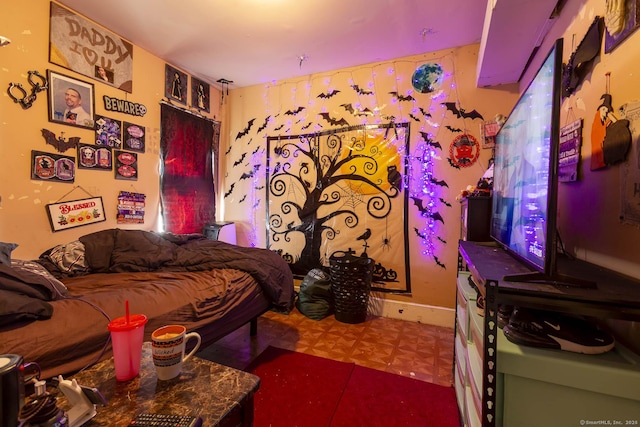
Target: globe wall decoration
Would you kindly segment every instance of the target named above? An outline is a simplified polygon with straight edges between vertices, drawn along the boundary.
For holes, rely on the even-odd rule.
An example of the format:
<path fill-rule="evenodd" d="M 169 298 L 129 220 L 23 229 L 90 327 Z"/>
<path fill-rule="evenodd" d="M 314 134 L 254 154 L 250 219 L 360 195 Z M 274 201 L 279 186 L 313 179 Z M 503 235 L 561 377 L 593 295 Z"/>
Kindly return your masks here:
<path fill-rule="evenodd" d="M 443 78 L 443 69 L 438 63 L 425 63 L 416 68 L 412 76 L 412 85 L 417 92 L 424 93 L 430 93 L 436 91 L 441 86 Z"/>

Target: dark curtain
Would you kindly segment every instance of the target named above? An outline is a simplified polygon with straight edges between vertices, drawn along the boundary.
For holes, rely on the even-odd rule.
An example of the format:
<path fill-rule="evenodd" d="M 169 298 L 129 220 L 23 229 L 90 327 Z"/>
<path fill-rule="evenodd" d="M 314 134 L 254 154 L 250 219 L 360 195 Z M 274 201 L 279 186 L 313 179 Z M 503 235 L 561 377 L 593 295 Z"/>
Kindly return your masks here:
<path fill-rule="evenodd" d="M 213 173 L 213 154 L 217 149 L 214 135 L 219 136 L 219 130 L 213 129 L 216 123 L 166 105 L 161 104 L 161 140 L 160 145 L 163 168 L 161 173 L 160 198 L 165 231 L 179 234 L 188 233 L 202 233 L 205 225 L 215 221 L 215 193 Z"/>

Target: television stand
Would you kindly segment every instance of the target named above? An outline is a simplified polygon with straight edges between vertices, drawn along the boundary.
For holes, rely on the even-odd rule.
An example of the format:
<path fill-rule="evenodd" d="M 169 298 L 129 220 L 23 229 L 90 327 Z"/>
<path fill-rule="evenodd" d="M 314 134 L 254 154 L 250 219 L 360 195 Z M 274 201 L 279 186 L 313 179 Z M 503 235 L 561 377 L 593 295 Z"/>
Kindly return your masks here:
<path fill-rule="evenodd" d="M 556 273 L 552 275 L 546 275 L 540 272 L 530 272 L 528 273 L 523 273 L 508 275 L 504 276 L 502 280 L 510 282 L 528 282 L 552 285 L 558 287 L 573 287 L 589 289 L 597 289 L 597 285 L 596 282 L 590 280 L 582 279 L 560 273 Z"/>

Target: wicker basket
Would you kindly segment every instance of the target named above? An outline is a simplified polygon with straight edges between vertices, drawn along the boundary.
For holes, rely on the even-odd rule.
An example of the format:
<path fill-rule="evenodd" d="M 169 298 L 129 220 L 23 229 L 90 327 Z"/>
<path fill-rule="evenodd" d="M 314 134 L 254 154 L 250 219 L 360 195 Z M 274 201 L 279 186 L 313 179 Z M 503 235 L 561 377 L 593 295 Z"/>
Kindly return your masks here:
<path fill-rule="evenodd" d="M 336 252 L 330 258 L 331 289 L 333 294 L 335 306 L 335 316 L 338 321 L 352 324 L 364 322 L 366 319 L 374 262 L 371 258 L 361 257 L 356 257 L 350 252 Z"/>

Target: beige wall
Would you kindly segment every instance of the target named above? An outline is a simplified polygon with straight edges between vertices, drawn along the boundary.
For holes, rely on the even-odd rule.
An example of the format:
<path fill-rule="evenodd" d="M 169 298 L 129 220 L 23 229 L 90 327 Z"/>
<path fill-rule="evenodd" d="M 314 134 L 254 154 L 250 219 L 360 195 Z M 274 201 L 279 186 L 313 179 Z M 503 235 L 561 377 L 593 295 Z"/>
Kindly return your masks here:
<path fill-rule="evenodd" d="M 49 0 L 34 0 L 27 3 L 17 0 L 5 0 L 0 8 L 2 15 L 1 34 L 13 42 L 0 50 L 0 172 L 0 242 L 15 242 L 20 245 L 13 253 L 14 257 L 24 259 L 37 258 L 41 252 L 55 245 L 73 240 L 82 235 L 109 227 L 140 228 L 136 225 L 117 225 L 116 220 L 117 195 L 121 191 L 132 191 L 146 194 L 146 213 L 143 229 L 158 229 L 158 213 L 160 118 L 160 102 L 164 97 L 164 82 L 165 62 L 138 47 L 134 47 L 133 92 L 127 93 L 48 62 Z M 48 122 L 47 92 L 41 92 L 31 108 L 24 110 L 7 96 L 6 89 L 11 81 L 28 86 L 27 71 L 36 70 L 45 75 L 48 69 L 95 84 L 95 112 L 120 120 L 126 120 L 146 127 L 146 152 L 138 155 L 139 179 L 135 181 L 115 180 L 113 172 L 88 170 L 78 170 L 74 184 L 30 180 L 31 150 L 58 153 L 41 137 L 41 129 L 46 128 L 58 135 L 63 131 L 65 138 L 77 136 L 85 143 L 93 143 L 94 131 Z M 46 204 L 61 200 L 71 200 L 89 197 L 83 190 L 103 199 L 107 221 L 77 228 L 52 233 L 45 209 Z M 106 95 L 145 105 L 148 111 L 144 117 L 105 111 L 102 96 Z M 211 86 L 211 117 L 220 118 L 220 91 Z M 75 150 L 69 150 L 63 154 L 75 156 Z M 68 194 L 76 186 L 81 187 Z"/>
<path fill-rule="evenodd" d="M 476 184 L 485 171 L 491 154 L 491 149 L 481 149 L 478 161 L 470 167 L 454 168 L 448 162 L 450 144 L 458 134 L 445 129 L 446 125 L 463 129 L 480 140 L 480 119 L 455 119 L 440 103 L 455 102 L 468 111 L 475 109 L 490 121 L 497 113 L 508 114 L 517 97 L 517 85 L 485 89 L 475 88 L 475 78 L 478 45 L 436 52 L 340 70 L 262 85 L 232 90 L 225 104 L 229 121 L 223 128 L 221 153 L 229 152 L 220 161 L 226 165 L 224 187 L 227 192 L 234 183 L 232 194 L 225 198 L 225 220 L 237 221 L 239 244 L 265 246 L 266 240 L 265 171 L 261 168 L 259 183 L 239 178 L 248 171 L 246 163 L 233 166 L 243 152 L 256 153 L 255 162 L 266 163 L 266 136 L 303 134 L 333 128 L 317 114 L 328 111 L 331 117 L 347 119 L 350 125 L 362 124 L 362 118 L 351 115 L 341 105 L 347 103 L 382 109 L 372 117 L 365 116 L 366 124 L 389 123 L 383 116 L 395 116 L 396 122 L 409 121 L 411 129 L 410 155 L 420 155 L 418 148 L 422 141 L 420 132 L 431 132 L 442 147 L 434 161 L 434 178 L 446 181 L 449 187 L 434 187 L 438 194 L 447 203 L 437 202 L 436 210 L 444 217 L 444 225 L 437 222 L 434 243 L 434 253 L 445 268 L 440 267 L 432 256 L 422 254 L 424 247 L 413 229 L 424 227 L 425 222 L 414 203 L 410 201 L 408 210 L 409 232 L 411 295 L 383 295 L 390 299 L 439 307 L 453 308 L 455 304 L 455 281 L 457 262 L 457 243 L 460 236 L 460 206 L 456 198 L 467 185 Z M 416 67 L 428 62 L 437 62 L 443 67 L 445 78 L 439 91 L 428 94 L 412 91 L 411 78 Z M 392 91 L 415 97 L 415 102 L 399 102 L 390 95 Z M 252 118 L 256 120 L 249 135 L 236 140 L 237 135 Z M 359 95 L 351 88 L 354 83 L 376 95 Z M 268 115 L 272 117 L 266 131 L 258 133 L 257 129 Z M 333 90 L 341 91 L 331 98 L 320 98 L 316 95 Z M 282 113 L 304 106 L 304 111 L 294 117 Z M 432 116 L 428 122 L 418 108 L 429 110 Z M 393 236 L 398 246 L 403 236 Z M 409 114 L 422 118 L 417 123 Z"/>

